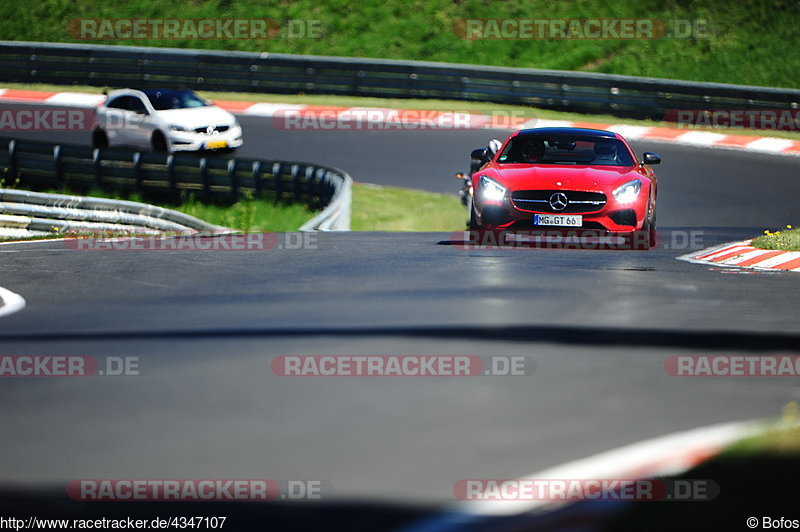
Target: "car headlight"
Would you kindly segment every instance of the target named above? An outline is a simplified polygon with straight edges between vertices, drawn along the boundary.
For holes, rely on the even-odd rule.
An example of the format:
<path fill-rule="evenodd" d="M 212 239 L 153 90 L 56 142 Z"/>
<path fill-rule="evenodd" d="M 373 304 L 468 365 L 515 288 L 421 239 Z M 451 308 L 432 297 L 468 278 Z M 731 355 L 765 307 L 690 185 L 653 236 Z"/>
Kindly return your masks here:
<path fill-rule="evenodd" d="M 506 188 L 501 185 L 492 179 L 484 175 L 480 176 L 480 185 L 483 198 L 488 200 L 497 201 L 502 200 L 506 192 Z"/>
<path fill-rule="evenodd" d="M 613 191 L 613 194 L 616 200 L 621 203 L 631 203 L 636 199 L 642 187 L 642 182 L 638 178 L 622 185 Z"/>
<path fill-rule="evenodd" d="M 171 130 L 181 132 L 187 132 L 190 131 L 186 128 L 182 126 L 174 124 L 172 124 L 169 126 Z"/>

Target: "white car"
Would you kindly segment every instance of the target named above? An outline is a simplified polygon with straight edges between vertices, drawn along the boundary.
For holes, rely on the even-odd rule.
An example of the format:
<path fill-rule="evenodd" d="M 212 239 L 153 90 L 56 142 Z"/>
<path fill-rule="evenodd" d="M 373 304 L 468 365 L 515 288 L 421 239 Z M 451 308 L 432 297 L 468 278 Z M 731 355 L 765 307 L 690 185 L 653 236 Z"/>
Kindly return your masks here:
<path fill-rule="evenodd" d="M 121 146 L 151 149 L 157 152 L 162 152 L 234 149 L 243 145 L 242 129 L 232 114 L 214 105 L 191 90 L 159 89 L 123 89 L 110 92 L 105 101 L 96 109 L 96 119 L 92 134 L 92 145 L 98 148 Z"/>

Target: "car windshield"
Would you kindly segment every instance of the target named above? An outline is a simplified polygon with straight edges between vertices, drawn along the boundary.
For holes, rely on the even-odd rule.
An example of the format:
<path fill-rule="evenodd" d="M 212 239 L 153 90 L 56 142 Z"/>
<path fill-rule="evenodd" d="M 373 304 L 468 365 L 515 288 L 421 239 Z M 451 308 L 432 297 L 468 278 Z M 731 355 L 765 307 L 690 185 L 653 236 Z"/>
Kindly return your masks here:
<path fill-rule="evenodd" d="M 195 108 L 209 106 L 210 103 L 194 92 L 187 90 L 176 90 L 156 89 L 143 91 L 153 106 L 156 111 L 175 109 Z"/>
<path fill-rule="evenodd" d="M 633 160 L 626 146 L 619 139 L 608 137 L 585 136 L 575 135 L 551 135 L 533 134 L 514 137 L 507 145 L 498 158 L 498 163 L 569 165 L 634 166 Z"/>

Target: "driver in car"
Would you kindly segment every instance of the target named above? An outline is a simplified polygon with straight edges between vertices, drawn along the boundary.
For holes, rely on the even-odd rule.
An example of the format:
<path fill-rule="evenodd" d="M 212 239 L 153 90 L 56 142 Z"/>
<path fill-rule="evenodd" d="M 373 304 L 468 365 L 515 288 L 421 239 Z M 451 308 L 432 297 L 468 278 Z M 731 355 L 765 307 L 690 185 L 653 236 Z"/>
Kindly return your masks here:
<path fill-rule="evenodd" d="M 541 161 L 545 151 L 545 147 L 543 141 L 539 140 L 526 140 L 523 144 L 521 151 L 523 158 L 523 162 L 527 162 L 529 163 Z"/>

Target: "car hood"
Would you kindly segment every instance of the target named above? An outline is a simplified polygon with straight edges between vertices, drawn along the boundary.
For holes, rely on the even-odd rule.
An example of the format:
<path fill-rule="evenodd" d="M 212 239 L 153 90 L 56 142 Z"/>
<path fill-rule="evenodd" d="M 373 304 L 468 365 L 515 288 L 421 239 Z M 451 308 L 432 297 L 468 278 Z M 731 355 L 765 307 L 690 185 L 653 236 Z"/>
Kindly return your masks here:
<path fill-rule="evenodd" d="M 513 165 L 495 165 L 496 175 L 501 183 L 511 190 L 538 189 L 575 189 L 580 190 L 605 189 L 619 185 L 636 178 L 644 177 L 632 167 L 605 167 L 578 165 L 574 166 L 534 165 Z"/>
<path fill-rule="evenodd" d="M 170 124 L 178 125 L 192 129 L 212 125 L 232 125 L 235 120 L 234 116 L 228 112 L 215 106 L 206 106 L 208 107 L 164 110 L 157 112 L 157 116 Z"/>

